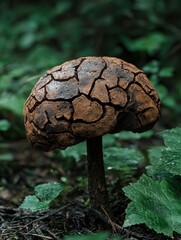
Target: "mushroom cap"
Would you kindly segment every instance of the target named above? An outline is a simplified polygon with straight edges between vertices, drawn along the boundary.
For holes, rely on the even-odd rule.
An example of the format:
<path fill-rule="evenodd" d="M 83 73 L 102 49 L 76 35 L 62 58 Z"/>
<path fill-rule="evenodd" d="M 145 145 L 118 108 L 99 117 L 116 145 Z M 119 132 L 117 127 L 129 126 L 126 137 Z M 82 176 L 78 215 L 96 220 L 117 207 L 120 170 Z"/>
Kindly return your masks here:
<path fill-rule="evenodd" d="M 151 129 L 160 116 L 160 99 L 153 86 L 144 73 L 135 66 L 120 59 L 111 57 L 85 57 L 66 62 L 49 70 L 43 77 L 41 77 L 32 90 L 24 106 L 24 120 L 28 140 L 34 147 L 38 147 L 48 151 L 54 149 L 64 149 L 69 146 L 76 144 L 89 138 L 100 136 L 109 133 L 114 133 L 123 130 L 127 130 L 135 132 L 142 132 Z"/>

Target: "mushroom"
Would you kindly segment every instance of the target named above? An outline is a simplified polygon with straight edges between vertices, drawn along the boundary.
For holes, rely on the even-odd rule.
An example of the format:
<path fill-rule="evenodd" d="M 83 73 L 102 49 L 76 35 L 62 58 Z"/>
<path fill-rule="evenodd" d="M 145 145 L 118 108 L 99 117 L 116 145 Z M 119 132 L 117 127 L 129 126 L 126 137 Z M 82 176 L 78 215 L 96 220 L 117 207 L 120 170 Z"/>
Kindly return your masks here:
<path fill-rule="evenodd" d="M 102 135 L 109 133 L 115 133 L 123 130 L 127 130 L 135 132 L 143 132 L 152 128 L 160 116 L 160 99 L 153 86 L 144 73 L 135 66 L 120 59 L 111 57 L 84 57 L 78 59 L 66 62 L 49 70 L 43 77 L 41 77 L 34 87 L 24 106 L 24 119 L 27 137 L 32 146 L 47 151 L 55 149 L 65 149 L 65 148 L 86 140 L 87 145 L 88 181 L 89 194 L 91 206 L 95 209 L 102 212 L 110 212 L 104 169 L 102 145 Z"/>

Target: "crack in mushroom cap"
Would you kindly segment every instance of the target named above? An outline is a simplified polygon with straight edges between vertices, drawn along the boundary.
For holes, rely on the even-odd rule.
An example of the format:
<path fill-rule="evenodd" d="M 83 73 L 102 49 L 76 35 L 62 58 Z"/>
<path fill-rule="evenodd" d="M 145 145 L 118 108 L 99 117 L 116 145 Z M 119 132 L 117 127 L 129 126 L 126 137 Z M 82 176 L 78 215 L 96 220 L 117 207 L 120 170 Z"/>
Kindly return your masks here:
<path fill-rule="evenodd" d="M 122 130 L 129 130 L 135 132 L 142 132 L 152 128 L 160 116 L 160 99 L 153 86 L 144 73 L 135 66 L 120 59 L 111 57 L 85 57 L 70 61 L 55 67 L 48 71 L 45 76 L 41 77 L 33 89 L 24 105 L 24 119 L 27 137 L 29 141 L 33 146 L 41 148 L 48 151 L 57 148 L 62 149 L 90 138 L 110 133 L 118 132 Z"/>

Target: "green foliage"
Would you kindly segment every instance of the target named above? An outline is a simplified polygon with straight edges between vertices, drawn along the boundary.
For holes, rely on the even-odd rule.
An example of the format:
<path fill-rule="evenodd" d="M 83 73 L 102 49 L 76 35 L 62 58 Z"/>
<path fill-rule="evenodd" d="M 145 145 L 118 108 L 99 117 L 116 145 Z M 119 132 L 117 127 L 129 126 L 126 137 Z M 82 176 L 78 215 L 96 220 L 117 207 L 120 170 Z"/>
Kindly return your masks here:
<path fill-rule="evenodd" d="M 149 228 L 153 228 L 156 232 L 164 234 L 168 236 L 172 236 L 174 231 L 181 234 L 181 187 L 180 183 L 181 171 L 181 147 L 180 143 L 181 135 L 181 128 L 174 128 L 176 129 L 167 130 L 162 132 L 161 135 L 163 138 L 165 146 L 156 147 L 149 149 L 150 166 L 147 167 L 147 171 L 149 176 L 144 175 L 140 178 L 138 182 L 130 184 L 130 185 L 123 188 L 124 191 L 127 197 L 133 201 L 128 205 L 126 212 L 126 217 L 124 225 L 126 227 L 136 224 L 145 223 Z"/>
<path fill-rule="evenodd" d="M 86 143 L 84 142 L 78 144 L 67 148 L 67 149 L 60 151 L 60 157 L 64 159 L 76 159 L 74 160 L 78 161 L 80 160 L 82 156 L 86 155 Z M 106 148 L 112 146 L 116 146 L 118 143 L 115 136 L 111 134 L 108 134 L 103 137 L 103 147 Z"/>
<path fill-rule="evenodd" d="M 126 46 L 130 51 L 135 52 L 139 51 L 141 52 L 145 52 L 149 55 L 153 55 L 157 52 L 158 52 L 162 45 L 166 43 L 169 40 L 167 36 L 159 32 L 153 32 L 151 33 L 150 33 L 145 36 L 139 38 L 134 41 L 128 38 L 125 38 L 124 42 Z"/>
<path fill-rule="evenodd" d="M 66 240 L 109 240 L 107 239 L 112 240 L 123 240 L 123 238 L 119 237 L 110 237 L 110 234 L 106 232 L 101 232 L 97 233 L 93 233 L 88 235 L 70 236 L 66 236 L 65 239 Z"/>
<path fill-rule="evenodd" d="M 168 236 L 172 236 L 174 231 L 181 234 L 181 186 L 179 181 L 170 181 L 166 180 L 156 181 L 149 177 L 143 175 L 138 182 L 131 184 L 123 189 L 127 197 L 133 201 L 128 205 L 126 212 L 126 217 L 124 225 L 126 227 L 136 224 L 145 223 L 149 228 L 153 228 L 157 233 L 162 233 Z"/>
<path fill-rule="evenodd" d="M 105 165 L 108 170 L 115 170 L 119 172 L 120 172 L 121 179 L 126 178 L 133 176 L 138 167 L 142 165 L 144 157 L 140 151 L 136 149 L 132 148 L 133 149 L 127 148 L 121 148 L 119 143 L 118 142 L 119 139 L 138 139 L 146 137 L 147 138 L 153 132 L 149 132 L 144 134 L 138 134 L 140 133 L 135 134 L 130 132 L 130 134 L 128 131 L 128 136 L 126 136 L 126 132 L 122 134 L 109 134 L 103 137 L 104 159 Z M 76 161 L 80 161 L 80 159 L 84 156 L 86 156 L 86 143 L 84 142 L 78 144 L 74 146 L 69 147 L 59 153 L 60 158 L 67 160 L 67 159 L 71 160 L 72 159 Z"/>
<path fill-rule="evenodd" d="M 122 131 L 119 133 L 115 134 L 115 138 L 119 140 L 138 140 L 144 138 L 148 138 L 152 136 L 153 135 L 153 131 L 151 130 L 141 133 L 134 133 L 130 131 Z"/>
<path fill-rule="evenodd" d="M 120 171 L 120 174 L 123 179 L 126 178 L 130 177 L 128 176 L 133 176 L 135 172 L 139 165 L 141 165 L 142 161 L 144 158 L 140 151 L 139 151 L 135 149 L 126 148 L 114 147 L 109 147 L 104 150 L 104 157 L 105 165 L 109 170 L 113 169 L 114 170 Z"/>
<path fill-rule="evenodd" d="M 116 134 L 107 134 L 103 136 L 103 148 L 105 149 L 109 147 L 118 146 L 120 146 L 120 144 L 119 144 L 115 135 Z"/>
<path fill-rule="evenodd" d="M 49 206 L 54 199 L 59 196 L 60 192 L 63 190 L 60 184 L 56 182 L 50 182 L 52 183 L 47 183 L 36 186 L 34 190 L 35 191 L 35 195 L 32 195 L 26 196 L 23 202 L 20 206 L 20 208 L 25 209 L 27 209 L 33 211 L 40 211 L 45 210 L 49 208 Z"/>
<path fill-rule="evenodd" d="M 0 161 L 13 161 L 14 159 L 13 154 L 11 153 L 0 153 Z"/>
<path fill-rule="evenodd" d="M 67 149 L 60 151 L 60 157 L 64 159 L 76 159 L 74 160 L 78 161 L 80 160 L 82 156 L 86 154 L 86 149 L 85 142 L 81 143 L 80 143 L 74 146 L 68 147 Z"/>
<path fill-rule="evenodd" d="M 164 141 L 165 147 L 153 148 L 149 151 L 149 156 L 151 164 L 151 165 L 147 167 L 148 173 L 148 174 L 153 176 L 162 177 L 166 175 L 179 176 L 181 176 L 181 128 L 175 128 L 170 130 L 166 130 L 161 133 L 161 137 L 162 136 Z"/>
<path fill-rule="evenodd" d="M 159 61 L 155 60 L 151 60 L 153 61 L 147 63 L 143 68 L 144 71 L 148 74 L 150 74 L 150 78 L 153 84 L 156 88 L 160 97 L 162 104 L 163 104 L 168 108 L 174 109 L 175 112 L 178 107 L 175 96 L 174 95 L 170 95 L 170 93 L 168 89 L 164 84 L 160 83 L 160 82 L 162 78 L 167 79 L 172 78 L 173 76 L 174 68 L 169 66 L 163 67 L 161 67 Z"/>
<path fill-rule="evenodd" d="M 3 148 L 3 144 L 0 144 L 0 161 L 12 161 L 13 159 L 13 155 L 12 153 L 6 152 L 4 153 L 1 148 Z M 0 133 L 3 132 L 1 133 L 8 131 L 10 129 L 11 125 L 11 124 L 8 120 L 4 119 L 3 119 L 1 120 L 0 121 Z M 3 142 L 3 136 L 0 135 L 0 143 Z"/>
<path fill-rule="evenodd" d="M 10 128 L 10 124 L 11 125 L 9 121 L 5 119 L 1 120 L 0 121 L 0 131 L 6 131 Z"/>
<path fill-rule="evenodd" d="M 6 94 L 8 95 L 4 95 L 3 98 L 0 99 L 0 108 L 1 110 L 5 109 L 21 117 L 22 117 L 22 111 L 24 104 L 25 100 L 22 96 L 10 95 Z M 14 104 L 9 104 L 12 103 Z"/>

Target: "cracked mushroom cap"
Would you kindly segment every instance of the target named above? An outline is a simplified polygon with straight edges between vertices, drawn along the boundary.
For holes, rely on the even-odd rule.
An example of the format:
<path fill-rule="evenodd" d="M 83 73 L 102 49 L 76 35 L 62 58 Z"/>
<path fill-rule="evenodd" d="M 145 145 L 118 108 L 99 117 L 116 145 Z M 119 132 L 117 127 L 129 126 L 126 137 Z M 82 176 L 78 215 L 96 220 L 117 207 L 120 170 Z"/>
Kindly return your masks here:
<path fill-rule="evenodd" d="M 123 130 L 127 130 L 135 132 L 142 132 L 152 128 L 160 116 L 160 99 L 153 86 L 144 73 L 135 66 L 117 58 L 109 57 L 85 57 L 70 61 L 55 67 L 47 72 L 45 76 L 41 77 L 33 89 L 24 106 L 24 118 L 26 131 L 28 140 L 33 146 L 41 148 L 48 151 L 54 149 L 64 149 L 69 146 L 76 144 L 89 138 L 100 136 L 109 133 L 114 133 Z"/>

